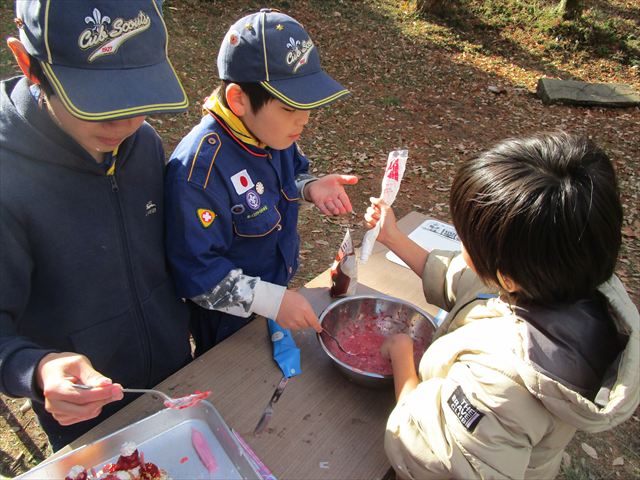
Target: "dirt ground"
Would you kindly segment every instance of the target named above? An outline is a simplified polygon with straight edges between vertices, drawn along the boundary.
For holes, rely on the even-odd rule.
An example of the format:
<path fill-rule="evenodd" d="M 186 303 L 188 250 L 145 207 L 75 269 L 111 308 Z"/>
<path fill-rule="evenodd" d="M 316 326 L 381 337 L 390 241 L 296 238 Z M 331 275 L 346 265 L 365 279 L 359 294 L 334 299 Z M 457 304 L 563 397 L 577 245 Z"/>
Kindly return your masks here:
<path fill-rule="evenodd" d="M 543 105 L 535 95 L 537 79 L 544 76 L 595 82 L 626 83 L 640 91 L 640 62 L 636 43 L 594 44 L 558 27 L 557 35 L 541 34 L 529 25 L 502 23 L 496 13 L 491 22 L 474 10 L 445 20 L 414 15 L 411 2 L 395 0 L 273 0 L 269 5 L 282 9 L 304 23 L 320 49 L 323 66 L 353 92 L 349 98 L 314 113 L 300 144 L 311 161 L 313 174 L 336 172 L 357 174 L 361 181 L 350 190 L 355 212 L 349 217 L 325 218 L 313 210 L 300 216 L 301 266 L 293 286 L 301 286 L 329 266 L 348 226 L 359 243 L 364 231 L 361 221 L 370 196 L 377 196 L 388 151 L 401 147 L 409 149 L 409 161 L 395 209 L 399 218 L 413 210 L 449 222 L 448 193 L 454 171 L 461 160 L 476 154 L 505 137 L 561 129 L 590 136 L 611 155 L 617 170 L 625 213 L 623 244 L 617 271 L 636 305 L 640 305 L 640 218 L 639 206 L 640 108 L 614 109 Z M 216 49 L 232 20 L 263 6 L 264 2 L 231 0 L 166 0 L 164 9 L 170 36 L 170 56 L 192 102 L 189 111 L 181 115 L 156 117 L 149 119 L 163 137 L 168 153 L 199 119 L 201 101 L 216 86 Z M 595 435 L 578 434 L 568 450 L 561 479 L 640 478 L 640 411 L 628 421 L 611 431 Z M 23 400 L 0 397 L 0 475 L 12 476 L 31 468 L 50 453 L 45 438 Z M 615 27 L 640 26 L 640 9 L 635 1 L 613 0 L 608 2 L 592 0 L 587 15 L 616 19 Z M 13 32 L 11 2 L 0 0 L 2 38 Z M 4 78 L 15 70 L 6 51 L 0 54 L 0 70 Z"/>

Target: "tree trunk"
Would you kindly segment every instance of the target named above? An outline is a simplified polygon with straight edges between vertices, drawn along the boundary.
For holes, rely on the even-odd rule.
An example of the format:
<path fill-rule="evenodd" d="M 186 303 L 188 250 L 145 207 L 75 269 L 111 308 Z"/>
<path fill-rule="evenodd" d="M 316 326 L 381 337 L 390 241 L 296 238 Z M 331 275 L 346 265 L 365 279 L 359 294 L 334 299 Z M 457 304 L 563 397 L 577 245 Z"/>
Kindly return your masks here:
<path fill-rule="evenodd" d="M 448 0 L 416 0 L 416 11 L 419 13 L 436 13 L 434 14 L 440 13 L 443 9 L 444 5 Z"/>
<path fill-rule="evenodd" d="M 558 7 L 563 19 L 572 20 L 570 19 L 575 19 L 581 16 L 583 5 L 581 0 L 560 0 L 559 7 Z"/>

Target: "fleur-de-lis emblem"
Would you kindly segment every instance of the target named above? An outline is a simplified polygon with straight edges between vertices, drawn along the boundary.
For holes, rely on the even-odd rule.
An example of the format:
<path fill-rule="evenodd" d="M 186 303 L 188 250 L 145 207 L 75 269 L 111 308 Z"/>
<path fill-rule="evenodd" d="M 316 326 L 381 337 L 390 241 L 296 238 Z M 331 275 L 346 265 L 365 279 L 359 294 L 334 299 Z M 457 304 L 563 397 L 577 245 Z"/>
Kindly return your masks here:
<path fill-rule="evenodd" d="M 92 13 L 94 17 L 86 16 L 85 19 L 85 23 L 89 24 L 93 24 L 92 29 L 97 30 L 103 24 L 108 24 L 112 22 L 109 16 L 103 16 L 97 8 L 94 8 Z"/>
<path fill-rule="evenodd" d="M 292 49 L 290 50 L 295 51 L 299 50 L 300 41 L 298 40 L 294 40 L 291 36 L 287 44 L 287 48 Z"/>

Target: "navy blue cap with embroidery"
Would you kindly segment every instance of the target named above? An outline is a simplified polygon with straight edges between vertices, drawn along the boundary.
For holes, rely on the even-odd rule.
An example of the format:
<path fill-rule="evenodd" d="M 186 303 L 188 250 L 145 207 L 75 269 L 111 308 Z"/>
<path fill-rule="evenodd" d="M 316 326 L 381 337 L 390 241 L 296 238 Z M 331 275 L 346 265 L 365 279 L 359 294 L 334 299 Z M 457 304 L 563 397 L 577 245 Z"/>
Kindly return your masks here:
<path fill-rule="evenodd" d="M 312 109 L 327 105 L 350 92 L 322 70 L 318 50 L 306 31 L 295 19 L 278 11 L 267 9 L 263 9 L 258 12 L 244 17 L 231 26 L 224 38 L 217 59 L 217 65 L 220 79 L 229 81 L 258 83 L 276 98 L 295 109 Z"/>
<path fill-rule="evenodd" d="M 157 113 L 180 112 L 188 107 L 187 96 L 167 56 L 167 32 L 159 4 L 154 0 L 31 0 L 16 2 L 16 22 L 20 29 L 20 39 L 29 53 L 40 61 L 44 72 L 54 91 L 71 114 L 80 119 L 91 121 L 103 121 Z"/>

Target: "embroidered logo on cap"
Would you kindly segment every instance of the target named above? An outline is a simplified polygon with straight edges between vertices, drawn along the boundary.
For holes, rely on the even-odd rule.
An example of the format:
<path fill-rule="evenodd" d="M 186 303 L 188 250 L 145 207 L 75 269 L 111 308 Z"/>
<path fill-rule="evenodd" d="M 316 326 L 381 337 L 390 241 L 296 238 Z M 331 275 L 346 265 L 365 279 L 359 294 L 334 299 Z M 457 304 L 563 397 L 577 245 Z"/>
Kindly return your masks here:
<path fill-rule="evenodd" d="M 216 216 L 216 214 L 212 211 L 208 209 L 198 209 L 197 212 L 198 218 L 204 228 L 208 228 L 213 222 Z"/>
<path fill-rule="evenodd" d="M 137 17 L 126 20 L 122 18 L 116 18 L 113 22 L 109 16 L 103 15 L 97 8 L 93 8 L 92 16 L 86 16 L 84 20 L 91 27 L 82 31 L 78 38 L 78 45 L 83 51 L 92 48 L 96 49 L 88 56 L 88 61 L 92 62 L 98 58 L 106 55 L 115 54 L 123 43 L 124 43 L 130 38 L 148 29 L 151 25 L 151 19 L 145 12 L 139 11 Z"/>
<path fill-rule="evenodd" d="M 447 403 L 453 412 L 462 424 L 469 432 L 473 432 L 484 415 L 485 414 L 481 412 L 472 405 L 464 394 L 462 389 L 459 385 L 447 401 Z"/>
<path fill-rule="evenodd" d="M 232 183 L 237 194 L 240 195 L 246 192 L 255 186 L 246 169 L 244 169 L 231 177 L 230 179 Z"/>
<path fill-rule="evenodd" d="M 289 50 L 286 56 L 286 61 L 288 65 L 293 65 L 293 69 L 292 72 L 294 73 L 301 67 L 307 63 L 310 54 L 314 47 L 313 41 L 310 39 L 299 41 L 301 40 L 296 40 L 290 37 L 286 46 Z"/>

